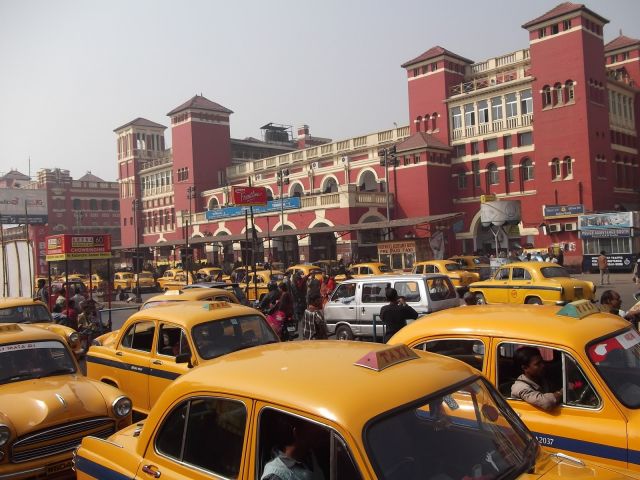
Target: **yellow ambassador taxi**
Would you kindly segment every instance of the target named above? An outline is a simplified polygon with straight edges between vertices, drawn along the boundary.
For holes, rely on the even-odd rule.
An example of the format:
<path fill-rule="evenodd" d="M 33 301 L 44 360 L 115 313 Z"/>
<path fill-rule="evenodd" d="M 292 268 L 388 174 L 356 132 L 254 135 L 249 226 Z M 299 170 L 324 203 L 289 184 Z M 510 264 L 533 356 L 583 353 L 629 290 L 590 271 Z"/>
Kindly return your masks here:
<path fill-rule="evenodd" d="M 569 302 L 583 299 L 594 300 L 596 288 L 593 282 L 573 279 L 567 269 L 555 263 L 545 262 L 515 262 L 506 264 L 499 268 L 492 279 L 473 283 L 469 287 L 469 291 L 476 293 L 479 303 L 517 303 L 563 305 Z"/>
<path fill-rule="evenodd" d="M 131 424 L 131 401 L 116 388 L 88 379 L 81 373 L 72 353 L 59 335 L 31 325 L 19 324 L 1 324 L 0 329 L 0 479 L 19 479 L 49 477 L 70 473 L 72 452 L 80 443 L 82 438 L 89 435 L 104 438 Z"/>
<path fill-rule="evenodd" d="M 142 304 L 140 310 L 143 310 L 161 305 L 170 305 L 176 302 L 193 301 L 223 301 L 235 304 L 240 303 L 235 295 L 230 291 L 218 288 L 192 288 L 194 289 L 168 291 L 161 295 L 157 295 L 150 298 Z"/>
<path fill-rule="evenodd" d="M 455 261 L 457 263 L 466 271 L 478 273 L 480 276 L 480 280 L 484 280 L 491 277 L 491 272 L 490 259 L 484 256 L 466 255 L 456 255 L 449 258 L 449 260 Z"/>
<path fill-rule="evenodd" d="M 479 273 L 465 271 L 457 262 L 450 260 L 431 260 L 429 261 L 423 261 L 415 263 L 412 270 L 413 274 L 440 273 L 448 276 L 457 291 L 466 290 L 471 283 L 479 281 L 480 277 Z"/>
<path fill-rule="evenodd" d="M 162 276 L 158 278 L 156 282 L 159 290 L 165 291 L 165 285 L 167 282 L 171 282 L 175 280 L 176 275 L 184 273 L 182 269 L 173 268 L 171 269 L 167 269 Z"/>
<path fill-rule="evenodd" d="M 348 275 L 340 274 L 335 276 L 335 281 L 344 281 L 349 275 L 349 278 L 359 278 L 371 275 L 393 274 L 394 273 L 388 265 L 382 262 L 365 262 L 367 263 L 352 264 L 347 270 Z"/>
<path fill-rule="evenodd" d="M 222 268 L 218 267 L 205 267 L 198 269 L 196 273 L 203 275 L 206 277 L 210 277 L 211 281 L 215 281 L 220 275 L 224 282 L 225 276 Z M 227 275 L 225 279 L 230 279 Z"/>
<path fill-rule="evenodd" d="M 31 324 L 40 328 L 56 333 L 64 338 L 76 357 L 79 358 L 83 352 L 79 335 L 74 329 L 66 326 L 54 323 L 49 310 L 43 302 L 25 297 L 7 297 L 5 298 L 0 298 L 0 324 L 14 323 L 25 324 Z"/>
<path fill-rule="evenodd" d="M 469 366 L 438 355 L 412 351 L 406 347 L 357 342 L 302 341 L 263 346 L 228 355 L 184 375 L 167 388 L 144 422 L 127 428 L 106 439 L 85 438 L 73 458 L 77 479 L 135 479 L 160 478 L 165 480 L 227 478 L 252 480 L 265 477 L 346 480 L 379 479 L 399 480 L 522 479 L 604 479 L 635 478 L 631 475 L 548 452 L 538 445 L 531 433 L 489 382 Z"/>
<path fill-rule="evenodd" d="M 193 301 L 142 310 L 130 316 L 120 329 L 97 338 L 87 355 L 87 377 L 119 387 L 131 397 L 135 411 L 143 415 L 147 414 L 158 397 L 171 381 L 186 372 L 192 367 L 228 353 L 262 344 L 277 342 L 278 337 L 260 312 L 248 307 L 222 302 L 197 302 Z"/>
<path fill-rule="evenodd" d="M 277 270 L 259 270 L 255 272 L 249 271 L 243 280 L 239 285 L 242 290 L 247 292 L 247 298 L 249 301 L 260 300 L 268 293 L 268 286 L 270 282 L 278 284 L 284 279 L 284 272 Z"/>
<path fill-rule="evenodd" d="M 299 272 L 302 277 L 312 274 L 316 278 L 321 281 L 322 281 L 324 275 L 323 271 L 320 267 L 310 264 L 299 264 L 289 267 L 285 272 L 285 274 L 293 276 L 292 275 Z"/>
<path fill-rule="evenodd" d="M 413 348 L 449 356 L 464 361 L 481 371 L 500 391 L 542 444 L 556 450 L 614 466 L 640 471 L 640 335 L 629 322 L 617 316 L 602 312 L 589 301 L 583 300 L 563 306 L 489 305 L 459 307 L 431 314 L 408 325 L 390 339 L 389 344 L 405 344 Z M 563 396 L 561 405 L 550 411 L 545 411 L 511 396 L 511 386 L 520 374 L 514 362 L 514 352 L 524 345 L 538 348 L 544 361 L 550 391 L 562 390 Z"/>

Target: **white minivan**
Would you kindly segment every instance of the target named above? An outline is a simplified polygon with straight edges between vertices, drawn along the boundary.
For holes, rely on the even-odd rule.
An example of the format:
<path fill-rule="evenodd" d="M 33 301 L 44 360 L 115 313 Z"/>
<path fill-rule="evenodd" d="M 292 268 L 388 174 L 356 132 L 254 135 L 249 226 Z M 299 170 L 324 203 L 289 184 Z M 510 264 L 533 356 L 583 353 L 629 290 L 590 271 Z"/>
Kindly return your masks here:
<path fill-rule="evenodd" d="M 441 274 L 399 274 L 397 275 L 377 275 L 347 280 L 339 284 L 324 307 L 324 317 L 327 324 L 329 334 L 335 334 L 338 340 L 349 340 L 355 337 L 373 337 L 373 327 L 375 322 L 376 336 L 382 338 L 384 334 L 384 327 L 380 319 L 380 309 L 387 303 L 385 291 L 388 287 L 396 288 L 399 296 L 405 297 L 407 303 L 417 311 L 420 316 L 436 311 L 459 306 L 460 300 L 449 278 Z"/>

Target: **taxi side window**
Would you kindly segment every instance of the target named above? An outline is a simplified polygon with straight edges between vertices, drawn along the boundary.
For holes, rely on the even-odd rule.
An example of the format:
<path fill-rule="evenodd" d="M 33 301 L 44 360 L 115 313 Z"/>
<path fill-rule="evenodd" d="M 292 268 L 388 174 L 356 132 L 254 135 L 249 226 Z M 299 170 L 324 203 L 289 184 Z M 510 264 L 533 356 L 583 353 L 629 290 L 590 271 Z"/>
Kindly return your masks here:
<path fill-rule="evenodd" d="M 426 265 L 425 268 L 425 273 L 436 273 L 435 271 L 435 267 L 432 265 Z"/>
<path fill-rule="evenodd" d="M 360 272 L 362 274 L 367 274 L 365 275 L 373 274 L 372 270 L 368 267 L 361 267 Z"/>
<path fill-rule="evenodd" d="M 431 300 L 436 301 L 444 300 L 448 299 L 457 298 L 457 294 L 452 284 L 445 279 L 446 278 L 431 278 L 426 280 L 427 286 Z"/>
<path fill-rule="evenodd" d="M 500 269 L 496 275 L 495 278 L 497 280 L 508 280 L 509 278 L 509 270 L 511 269 L 506 268 L 504 269 Z"/>
<path fill-rule="evenodd" d="M 394 287 L 397 291 L 399 296 L 404 296 L 407 302 L 416 302 L 420 301 L 421 297 L 419 287 L 417 281 L 404 281 L 400 282 L 396 282 Z"/>
<path fill-rule="evenodd" d="M 155 439 L 155 446 L 158 452 L 179 462 L 188 464 L 228 478 L 237 478 L 239 473 L 246 427 L 247 412 L 244 403 L 230 399 L 205 397 L 192 399 L 184 402 L 174 409 L 164 420 Z"/>
<path fill-rule="evenodd" d="M 168 324 L 162 324 L 160 326 L 157 345 L 157 353 L 174 357 L 180 354 L 190 353 L 190 351 L 186 335 L 182 328 Z"/>
<path fill-rule="evenodd" d="M 563 390 L 563 406 L 577 406 L 591 408 L 598 408 L 601 402 L 595 390 L 574 358 L 567 353 L 560 350 L 542 346 L 536 346 L 540 352 L 544 365 L 544 373 L 545 383 L 542 387 L 544 393 Z M 514 354 L 517 349 L 526 345 L 515 343 L 503 343 L 498 346 L 498 373 L 497 380 L 500 393 L 506 397 L 511 397 L 511 386 L 522 372 L 518 371 L 514 361 Z"/>
<path fill-rule="evenodd" d="M 260 413 L 258 431 L 258 457 L 256 461 L 256 467 L 255 478 L 267 477 L 271 474 L 275 474 L 282 463 L 282 458 L 286 447 L 295 446 L 298 442 L 297 438 L 302 438 L 309 451 L 306 459 L 295 467 L 304 468 L 311 478 L 322 478 L 336 480 L 357 480 L 362 478 L 346 443 L 335 431 L 323 425 L 267 407 Z M 302 478 L 294 475 L 291 477 Z"/>
<path fill-rule="evenodd" d="M 424 273 L 424 266 L 422 265 L 417 265 L 419 266 L 415 266 L 415 272 L 416 274 L 420 274 Z"/>
<path fill-rule="evenodd" d="M 529 273 L 526 269 L 522 268 L 513 268 L 512 271 L 512 280 L 529 280 L 532 278 L 531 277 Z"/>
<path fill-rule="evenodd" d="M 369 283 L 363 285 L 362 294 L 362 303 L 386 303 L 386 290 L 390 285 L 387 283 Z"/>
<path fill-rule="evenodd" d="M 154 322 L 138 322 L 133 324 L 125 334 L 122 341 L 122 346 L 133 349 L 147 352 L 151 352 L 155 328 Z"/>
<path fill-rule="evenodd" d="M 484 356 L 485 350 L 483 342 L 475 339 L 440 339 L 423 342 L 413 347 L 416 349 L 447 356 L 462 361 L 479 370 L 483 369 Z"/>

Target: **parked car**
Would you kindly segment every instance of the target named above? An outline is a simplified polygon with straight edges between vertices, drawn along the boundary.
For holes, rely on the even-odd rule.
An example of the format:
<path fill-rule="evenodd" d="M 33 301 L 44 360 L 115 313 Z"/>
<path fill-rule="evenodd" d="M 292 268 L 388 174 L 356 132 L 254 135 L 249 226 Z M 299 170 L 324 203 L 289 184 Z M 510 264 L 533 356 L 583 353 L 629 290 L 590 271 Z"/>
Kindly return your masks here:
<path fill-rule="evenodd" d="M 90 435 L 96 438 L 104 438 L 131 424 L 131 400 L 114 387 L 88 379 L 82 375 L 72 353 L 62 336 L 31 324 L 0 324 L 0 479 L 19 479 L 53 477 L 71 473 L 73 450 L 79 445 L 82 438 Z"/>
<path fill-rule="evenodd" d="M 268 291 L 268 287 L 269 283 L 275 283 L 279 284 L 284 278 L 284 272 L 277 270 L 259 270 L 255 272 L 249 271 L 242 282 L 240 284 L 241 289 L 248 292 L 246 293 L 247 299 L 251 302 L 256 300 L 261 301 Z"/>
<path fill-rule="evenodd" d="M 261 313 L 251 308 L 219 301 L 215 302 L 190 301 L 160 308 L 150 308 L 139 311 L 130 316 L 120 329 L 97 338 L 87 355 L 87 377 L 119 387 L 127 393 L 133 401 L 133 409 L 141 415 L 146 415 L 159 396 L 170 382 L 193 367 L 230 352 L 266 343 L 278 342 L 278 337 Z"/>
<path fill-rule="evenodd" d="M 396 288 L 399 296 L 404 296 L 408 305 L 412 307 L 420 314 L 426 314 L 439 310 L 458 306 L 460 302 L 454 286 L 446 275 L 438 274 L 419 275 L 415 274 L 374 275 L 356 279 L 346 280 L 337 287 L 324 307 L 324 317 L 330 334 L 335 334 L 338 340 L 350 340 L 356 337 L 373 337 L 373 322 L 376 321 L 376 336 L 383 337 L 384 327 L 379 317 L 380 309 L 388 303 L 385 292 L 388 287 Z"/>
<path fill-rule="evenodd" d="M 442 356 L 366 342 L 287 342 L 234 353 L 193 370 L 174 382 L 157 401 L 146 420 L 104 439 L 86 437 L 75 455 L 74 464 L 78 480 L 98 478 L 134 478 L 191 479 L 231 478 L 245 480 L 268 478 L 284 461 L 309 475 L 286 477 L 341 480 L 488 479 L 514 480 L 519 479 L 625 479 L 633 476 L 567 457 L 555 455 L 540 447 L 531 433 L 489 382 L 468 366 Z"/>
<path fill-rule="evenodd" d="M 479 281 L 480 277 L 479 273 L 466 271 L 461 267 L 459 263 L 451 260 L 429 260 L 415 263 L 411 272 L 416 274 L 439 273 L 447 275 L 452 282 L 458 292 L 461 293 L 467 290 L 469 285 L 474 282 Z"/>
<path fill-rule="evenodd" d="M 0 298 L 0 325 L 9 323 L 28 324 L 53 332 L 63 337 L 76 357 L 77 359 L 82 355 L 83 351 L 79 335 L 74 329 L 54 322 L 50 312 L 46 305 L 40 301 L 24 297 L 9 297 L 5 298 Z"/>
<path fill-rule="evenodd" d="M 160 306 L 164 306 L 178 302 L 193 301 L 223 301 L 238 304 L 240 303 L 235 295 L 231 291 L 217 288 L 194 288 L 186 290 L 176 290 L 168 291 L 161 295 L 154 296 L 145 301 L 139 309 L 144 310 L 150 308 Z"/>
<path fill-rule="evenodd" d="M 171 268 L 166 270 L 163 275 L 156 280 L 157 286 L 159 290 L 164 291 L 166 290 L 165 285 L 167 282 L 171 282 L 175 280 L 176 275 L 183 273 L 182 269 L 175 268 Z"/>
<path fill-rule="evenodd" d="M 619 467 L 640 471 L 640 461 L 637 453 L 640 449 L 640 335 L 630 323 L 618 316 L 602 312 L 587 299 L 563 306 L 491 305 L 472 306 L 450 309 L 421 318 L 404 328 L 389 340 L 389 344 L 405 344 L 413 348 L 456 358 L 480 370 L 500 391 L 542 444 L 554 450 Z M 511 386 L 520 374 L 514 362 L 514 352 L 522 346 L 532 346 L 538 348 L 544 361 L 544 367 L 551 391 L 561 390 L 563 395 L 560 406 L 551 411 L 544 411 L 511 395 Z"/>
<path fill-rule="evenodd" d="M 365 262 L 367 263 L 352 264 L 347 270 L 348 275 L 340 274 L 335 277 L 336 281 L 341 281 L 347 278 L 359 278 L 372 275 L 395 274 L 387 264 L 380 262 Z"/>
<path fill-rule="evenodd" d="M 163 291 L 179 290 L 183 288 L 187 285 L 196 283 L 196 278 L 192 273 L 188 272 L 181 271 L 176 273 L 172 279 L 163 281 L 162 288 Z"/>
<path fill-rule="evenodd" d="M 457 255 L 449 258 L 449 260 L 455 261 L 466 271 L 477 273 L 480 275 L 480 280 L 484 280 L 491 277 L 491 272 L 490 259 L 484 256 L 464 255 Z"/>
<path fill-rule="evenodd" d="M 593 282 L 575 279 L 571 277 L 567 269 L 555 263 L 543 262 L 516 262 L 507 264 L 499 268 L 492 279 L 473 283 L 469 287 L 470 291 L 476 293 L 479 303 L 518 303 L 562 305 L 575 300 L 585 299 L 594 300 L 596 288 Z"/>
<path fill-rule="evenodd" d="M 297 264 L 299 265 L 294 265 L 288 268 L 284 273 L 292 275 L 298 271 L 302 276 L 313 274 L 313 276 L 322 281 L 324 273 L 322 269 L 316 266 L 309 264 Z"/>
<path fill-rule="evenodd" d="M 215 281 L 218 276 L 223 272 L 222 268 L 218 267 L 204 267 L 199 269 L 195 272 L 211 279 L 211 281 Z M 222 275 L 223 281 L 225 278 L 229 280 L 229 276 Z"/>

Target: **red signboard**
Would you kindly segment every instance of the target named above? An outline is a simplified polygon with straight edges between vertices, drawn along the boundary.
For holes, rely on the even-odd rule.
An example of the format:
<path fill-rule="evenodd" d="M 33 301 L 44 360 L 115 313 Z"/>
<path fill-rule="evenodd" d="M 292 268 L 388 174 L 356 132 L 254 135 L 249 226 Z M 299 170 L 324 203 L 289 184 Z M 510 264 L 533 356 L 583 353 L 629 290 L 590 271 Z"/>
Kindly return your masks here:
<path fill-rule="evenodd" d="M 267 197 L 266 188 L 261 187 L 232 186 L 232 193 L 233 203 L 238 206 L 263 206 L 267 204 Z"/>
<path fill-rule="evenodd" d="M 71 260 L 79 260 L 102 259 L 111 257 L 111 235 L 73 235 L 63 234 L 63 235 L 46 236 L 46 261 Z"/>

